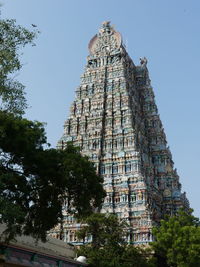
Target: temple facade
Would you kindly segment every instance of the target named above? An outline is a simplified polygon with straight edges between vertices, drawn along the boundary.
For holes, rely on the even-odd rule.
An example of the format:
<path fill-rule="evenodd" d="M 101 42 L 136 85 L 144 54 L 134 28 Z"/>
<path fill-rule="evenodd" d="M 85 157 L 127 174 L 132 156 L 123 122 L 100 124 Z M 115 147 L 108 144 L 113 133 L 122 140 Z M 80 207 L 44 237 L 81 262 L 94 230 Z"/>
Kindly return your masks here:
<path fill-rule="evenodd" d="M 115 213 L 121 219 L 125 219 L 130 227 L 127 237 L 128 242 L 136 244 L 144 244 L 152 241 L 151 229 L 166 214 L 173 215 L 180 207 L 189 208 L 189 204 L 185 194 L 181 192 L 181 186 L 167 142 L 166 137 L 156 104 L 147 66 L 147 61 L 145 57 L 140 59 L 140 65 L 136 66 L 129 56 L 123 44 L 121 34 L 114 29 L 109 22 L 104 22 L 98 32 L 89 43 L 89 54 L 84 72 L 81 78 L 81 85 L 77 88 L 75 100 L 70 107 L 70 114 L 64 125 L 64 133 L 58 144 L 58 149 L 63 149 L 69 140 L 80 147 L 83 155 L 87 155 L 94 163 L 98 173 L 104 177 L 104 187 L 107 193 L 101 209 L 101 213 Z M 79 226 L 74 219 L 66 213 L 64 227 L 64 240 L 75 244 L 79 242 L 74 235 Z M 56 230 L 53 235 L 56 236 Z"/>

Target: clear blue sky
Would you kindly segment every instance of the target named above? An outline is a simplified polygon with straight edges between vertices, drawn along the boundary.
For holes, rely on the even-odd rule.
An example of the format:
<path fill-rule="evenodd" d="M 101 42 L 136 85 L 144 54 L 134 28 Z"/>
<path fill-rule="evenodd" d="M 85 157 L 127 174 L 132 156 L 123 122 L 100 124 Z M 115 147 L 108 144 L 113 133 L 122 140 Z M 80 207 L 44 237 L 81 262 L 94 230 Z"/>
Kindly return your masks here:
<path fill-rule="evenodd" d="M 3 5 L 2 10 L 2 18 L 15 18 L 19 24 L 31 29 L 31 24 L 36 24 L 41 33 L 36 41 L 36 47 L 29 47 L 25 49 L 22 59 L 24 66 L 17 78 L 26 85 L 27 96 L 30 107 L 26 115 L 30 119 L 42 121 L 47 123 L 46 130 L 49 142 L 54 146 L 63 133 L 63 124 L 69 113 L 69 107 L 74 98 L 74 92 L 80 81 L 80 76 L 83 72 L 88 53 L 87 46 L 89 41 L 97 31 L 102 21 L 109 20 L 114 24 L 116 29 L 122 33 L 124 42 L 128 45 L 128 51 L 135 64 L 139 64 L 139 58 L 144 56 L 148 57 L 148 66 L 156 97 L 156 101 L 176 167 L 180 176 L 180 180 L 194 210 L 196 216 L 200 217 L 200 169 L 200 117 L 200 88 L 199 84 L 200 76 L 200 0 L 195 0 L 136 0 L 54 0 L 0 0 Z"/>

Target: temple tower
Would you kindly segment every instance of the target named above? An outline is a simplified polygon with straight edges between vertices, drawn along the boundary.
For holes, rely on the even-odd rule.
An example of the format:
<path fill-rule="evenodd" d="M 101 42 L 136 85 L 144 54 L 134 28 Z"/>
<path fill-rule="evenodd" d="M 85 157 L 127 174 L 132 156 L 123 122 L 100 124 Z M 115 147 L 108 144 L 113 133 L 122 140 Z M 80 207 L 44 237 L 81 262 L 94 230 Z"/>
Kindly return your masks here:
<path fill-rule="evenodd" d="M 81 83 L 76 92 L 76 97 L 71 107 L 69 116 L 64 126 L 64 133 L 58 144 L 58 148 L 64 148 L 67 142 L 71 141 L 81 148 L 82 154 L 87 155 L 94 163 L 98 173 L 104 177 L 104 185 L 107 195 L 102 206 L 101 213 L 116 213 L 120 219 L 125 219 L 131 225 L 127 240 L 135 244 L 142 243 L 147 243 L 152 240 L 151 231 L 153 225 L 157 223 L 166 214 L 174 215 L 179 207 L 189 208 L 189 204 L 184 194 L 181 193 L 181 186 L 178 175 L 175 169 L 162 124 L 158 112 L 150 82 L 146 58 L 140 59 L 140 65 L 136 66 L 129 56 L 123 44 L 121 34 L 114 29 L 109 22 L 103 22 L 98 34 L 93 37 L 89 43 L 89 54 L 84 73 L 81 77 Z M 65 241 L 74 243 L 78 242 L 73 237 L 77 227 L 76 223 L 73 218 L 66 215 L 65 228 Z"/>

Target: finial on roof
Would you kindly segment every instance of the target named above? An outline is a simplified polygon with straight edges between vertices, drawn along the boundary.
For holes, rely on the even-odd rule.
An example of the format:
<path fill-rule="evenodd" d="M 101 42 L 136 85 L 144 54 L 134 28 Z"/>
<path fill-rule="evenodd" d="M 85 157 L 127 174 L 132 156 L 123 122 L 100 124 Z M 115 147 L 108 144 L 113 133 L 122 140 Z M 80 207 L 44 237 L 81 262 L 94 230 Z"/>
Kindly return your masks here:
<path fill-rule="evenodd" d="M 102 33 L 108 33 L 109 34 L 112 30 L 113 32 L 113 28 L 110 24 L 110 21 L 105 21 L 101 24 L 103 25 L 101 26 L 99 31 L 100 35 Z"/>
<path fill-rule="evenodd" d="M 110 27 L 110 21 L 104 21 L 103 23 L 102 21 L 102 26 L 105 27 Z"/>

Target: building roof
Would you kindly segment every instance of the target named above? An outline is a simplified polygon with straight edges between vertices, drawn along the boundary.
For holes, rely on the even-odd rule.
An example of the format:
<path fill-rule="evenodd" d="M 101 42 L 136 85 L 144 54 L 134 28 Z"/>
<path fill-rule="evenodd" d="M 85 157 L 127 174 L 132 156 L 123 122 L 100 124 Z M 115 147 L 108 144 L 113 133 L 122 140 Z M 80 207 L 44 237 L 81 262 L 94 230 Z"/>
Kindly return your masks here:
<path fill-rule="evenodd" d="M 17 266 L 57 266 L 68 267 L 83 266 L 87 266 L 87 265 L 74 260 L 75 256 L 74 246 L 67 244 L 60 240 L 49 237 L 47 238 L 47 242 L 42 242 L 33 238 L 30 236 L 21 235 L 23 236 L 17 236 L 15 240 L 12 241 L 7 244 L 2 241 L 0 244 L 0 261 L 6 263 L 5 267 L 6 266 L 14 266 L 9 264 L 14 264 Z M 0 225 L 0 236 L 6 228 L 4 225 Z"/>

